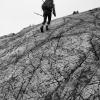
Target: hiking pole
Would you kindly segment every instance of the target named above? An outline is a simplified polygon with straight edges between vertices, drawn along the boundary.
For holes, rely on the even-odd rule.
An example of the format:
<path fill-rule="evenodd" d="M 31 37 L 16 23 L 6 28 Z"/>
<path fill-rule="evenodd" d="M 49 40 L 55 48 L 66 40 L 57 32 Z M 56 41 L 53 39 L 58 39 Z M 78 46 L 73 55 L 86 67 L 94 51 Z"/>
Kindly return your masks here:
<path fill-rule="evenodd" d="M 42 17 L 43 17 L 41 14 L 34 12 L 34 14 L 38 15 Z"/>

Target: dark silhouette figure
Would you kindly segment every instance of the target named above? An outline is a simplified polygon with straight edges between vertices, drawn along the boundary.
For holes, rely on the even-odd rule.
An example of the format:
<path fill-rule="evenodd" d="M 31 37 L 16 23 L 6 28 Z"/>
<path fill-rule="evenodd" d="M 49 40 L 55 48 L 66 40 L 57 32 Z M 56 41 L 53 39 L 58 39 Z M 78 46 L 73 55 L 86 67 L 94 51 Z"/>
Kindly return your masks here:
<path fill-rule="evenodd" d="M 79 14 L 79 11 L 73 11 L 73 16 L 75 14 Z"/>
<path fill-rule="evenodd" d="M 42 26 L 40 28 L 41 32 L 43 32 L 43 28 L 47 20 L 48 17 L 48 21 L 46 26 L 46 30 L 48 30 L 48 25 L 50 24 L 51 20 L 52 13 L 53 13 L 55 17 L 56 15 L 54 2 L 53 4 L 53 0 L 45 0 L 45 1 L 42 5 L 43 15 L 43 19 Z"/>

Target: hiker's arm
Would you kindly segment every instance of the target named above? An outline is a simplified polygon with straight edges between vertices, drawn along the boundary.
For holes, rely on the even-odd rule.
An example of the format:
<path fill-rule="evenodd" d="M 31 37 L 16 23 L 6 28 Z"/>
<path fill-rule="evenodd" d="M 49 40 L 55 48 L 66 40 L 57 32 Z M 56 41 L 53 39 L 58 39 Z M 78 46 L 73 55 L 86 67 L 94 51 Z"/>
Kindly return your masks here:
<path fill-rule="evenodd" d="M 55 5 L 53 3 L 53 13 L 56 18 L 56 16 Z"/>

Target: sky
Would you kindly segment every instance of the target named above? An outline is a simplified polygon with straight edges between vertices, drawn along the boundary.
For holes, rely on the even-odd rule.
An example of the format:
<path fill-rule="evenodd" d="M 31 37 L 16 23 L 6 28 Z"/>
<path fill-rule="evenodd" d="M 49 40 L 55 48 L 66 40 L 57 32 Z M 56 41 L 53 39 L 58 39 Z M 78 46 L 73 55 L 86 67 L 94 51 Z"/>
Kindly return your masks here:
<path fill-rule="evenodd" d="M 23 28 L 27 27 L 31 25 L 35 25 L 41 23 L 43 20 L 44 19 L 40 16 L 34 14 L 34 12 L 41 14 L 43 13 L 41 8 L 42 2 L 43 4 L 42 0 L 0 0 L 0 36 L 6 35 L 12 33 L 16 33 L 23 29 Z M 100 0 L 54 0 L 56 11 L 56 15 L 57 15 L 56 17 L 52 16 L 52 20 L 53 19 L 65 16 L 72 14 L 73 11 L 77 11 L 78 10 L 80 12 L 86 11 L 97 7 L 100 7 Z"/>

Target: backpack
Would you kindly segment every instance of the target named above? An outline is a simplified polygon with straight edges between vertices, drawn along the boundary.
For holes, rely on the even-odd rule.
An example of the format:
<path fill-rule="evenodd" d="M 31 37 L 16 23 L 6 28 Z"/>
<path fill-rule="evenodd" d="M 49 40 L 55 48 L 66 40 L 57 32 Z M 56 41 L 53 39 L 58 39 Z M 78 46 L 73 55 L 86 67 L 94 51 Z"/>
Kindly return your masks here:
<path fill-rule="evenodd" d="M 46 0 L 42 5 L 42 9 L 45 10 L 45 9 L 52 10 L 53 6 L 53 0 Z"/>

